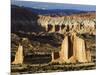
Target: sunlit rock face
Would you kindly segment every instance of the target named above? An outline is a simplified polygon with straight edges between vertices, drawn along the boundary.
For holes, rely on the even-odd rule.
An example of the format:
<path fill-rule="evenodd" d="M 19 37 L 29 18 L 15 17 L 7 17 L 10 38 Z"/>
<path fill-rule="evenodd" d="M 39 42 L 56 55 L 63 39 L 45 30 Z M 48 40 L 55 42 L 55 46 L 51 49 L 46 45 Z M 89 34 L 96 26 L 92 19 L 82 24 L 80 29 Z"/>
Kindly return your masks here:
<path fill-rule="evenodd" d="M 71 31 L 75 31 L 79 33 L 85 33 L 94 34 L 95 35 L 96 24 L 95 19 L 95 14 L 93 13 L 89 13 L 85 14 L 78 15 L 66 16 L 54 16 L 56 17 L 47 16 L 39 15 L 39 18 L 37 22 L 38 22 L 38 24 L 45 28 L 46 31 L 51 32 L 55 32 L 62 33 L 62 34 L 66 32 L 67 30 L 67 32 Z"/>
<path fill-rule="evenodd" d="M 66 36 L 63 41 L 61 47 L 61 51 L 57 52 L 52 52 L 52 62 L 57 62 L 62 63 L 67 62 L 68 58 L 68 36 Z"/>
<path fill-rule="evenodd" d="M 14 62 L 13 60 L 12 64 L 23 64 L 24 55 L 23 54 L 23 46 L 19 45 L 17 52 L 16 51 Z"/>
<path fill-rule="evenodd" d="M 76 60 L 79 62 L 87 62 L 86 54 L 85 41 L 82 39 L 74 35 L 74 40 L 73 49 L 75 53 Z"/>
<path fill-rule="evenodd" d="M 67 63 L 75 63 L 79 62 L 82 63 L 91 62 L 91 54 L 89 50 L 86 50 L 85 42 L 86 41 L 81 38 L 77 37 L 75 33 L 70 34 L 72 35 L 66 35 L 62 43 L 61 47 L 61 51 L 59 52 L 53 52 L 52 55 L 52 62 Z"/>

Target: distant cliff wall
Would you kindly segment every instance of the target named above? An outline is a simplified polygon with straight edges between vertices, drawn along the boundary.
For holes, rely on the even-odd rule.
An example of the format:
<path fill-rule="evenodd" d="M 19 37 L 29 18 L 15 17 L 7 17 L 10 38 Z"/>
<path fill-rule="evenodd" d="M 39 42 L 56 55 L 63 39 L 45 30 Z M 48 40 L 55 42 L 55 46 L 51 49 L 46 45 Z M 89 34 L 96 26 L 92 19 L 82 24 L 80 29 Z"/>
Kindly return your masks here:
<path fill-rule="evenodd" d="M 76 15 L 68 16 L 54 16 L 56 17 L 47 16 L 39 15 L 39 18 L 37 22 L 38 24 L 45 28 L 46 31 L 51 32 L 65 33 L 67 30 L 67 32 L 74 31 L 78 33 L 88 33 L 96 35 L 95 34 L 96 24 L 95 13 L 87 13 L 85 14 Z"/>

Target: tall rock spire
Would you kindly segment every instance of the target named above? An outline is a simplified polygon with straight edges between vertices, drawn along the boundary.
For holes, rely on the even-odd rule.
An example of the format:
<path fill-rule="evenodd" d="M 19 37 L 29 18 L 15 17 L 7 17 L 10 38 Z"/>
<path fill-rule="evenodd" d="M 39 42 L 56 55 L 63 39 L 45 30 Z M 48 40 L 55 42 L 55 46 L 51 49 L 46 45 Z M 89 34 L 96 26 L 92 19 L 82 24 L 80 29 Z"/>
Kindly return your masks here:
<path fill-rule="evenodd" d="M 23 46 L 19 44 L 19 46 L 17 52 L 16 51 L 14 62 L 13 60 L 12 64 L 22 64 L 23 62 L 23 57 L 24 59 L 23 52 Z"/>

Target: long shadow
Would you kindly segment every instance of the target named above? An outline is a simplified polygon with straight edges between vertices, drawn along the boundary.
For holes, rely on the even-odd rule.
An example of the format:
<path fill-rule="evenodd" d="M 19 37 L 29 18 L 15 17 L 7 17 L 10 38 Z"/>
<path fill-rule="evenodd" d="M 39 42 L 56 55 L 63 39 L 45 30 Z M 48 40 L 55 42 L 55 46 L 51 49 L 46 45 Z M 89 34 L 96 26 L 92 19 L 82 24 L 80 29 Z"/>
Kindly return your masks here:
<path fill-rule="evenodd" d="M 25 56 L 24 63 L 27 64 L 42 64 L 49 63 L 51 60 L 51 55 L 49 54 L 41 55 L 35 54 L 33 55 L 29 55 Z"/>

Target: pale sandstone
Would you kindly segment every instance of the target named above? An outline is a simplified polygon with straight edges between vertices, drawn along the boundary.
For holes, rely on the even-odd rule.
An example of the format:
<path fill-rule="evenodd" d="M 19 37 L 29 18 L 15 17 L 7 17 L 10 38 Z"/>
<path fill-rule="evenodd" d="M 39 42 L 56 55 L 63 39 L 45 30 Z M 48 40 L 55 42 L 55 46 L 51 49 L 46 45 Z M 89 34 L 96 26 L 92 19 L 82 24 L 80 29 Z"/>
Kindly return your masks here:
<path fill-rule="evenodd" d="M 23 51 L 23 46 L 19 45 L 17 52 L 16 51 L 14 62 L 13 60 L 12 64 L 23 64 L 23 58 L 24 60 Z"/>
<path fill-rule="evenodd" d="M 59 27 L 63 25 L 65 25 L 66 28 L 68 27 L 66 26 L 69 26 L 69 30 L 67 31 L 72 31 L 73 30 L 77 32 L 78 33 L 86 33 L 93 34 L 96 32 L 94 31 L 95 29 L 96 24 L 95 19 L 95 15 L 93 14 L 89 14 L 91 15 L 87 14 L 90 16 L 88 16 L 84 14 L 80 15 L 78 15 L 66 16 L 62 17 L 58 16 L 53 17 L 49 16 L 41 16 L 43 15 L 39 16 L 38 23 L 40 25 L 46 29 L 46 32 L 48 30 L 48 26 L 49 24 L 53 26 L 51 31 L 49 32 L 55 32 L 54 28 L 55 30 L 54 26 L 55 28 L 55 25 L 59 25 Z M 62 33 L 66 32 L 66 29 L 64 29 L 65 30 L 59 30 L 59 33 L 64 34 Z"/>
<path fill-rule="evenodd" d="M 79 62 L 83 63 L 87 62 L 91 62 L 91 55 L 90 51 L 86 51 L 85 42 L 84 40 L 76 36 L 76 33 L 72 33 L 71 35 L 65 36 L 65 37 L 62 43 L 61 47 L 61 51 L 57 53 L 58 52 L 55 53 L 54 51 L 52 54 L 52 62 L 67 63 L 74 63 Z M 55 58 L 56 56 L 56 60 Z"/>

